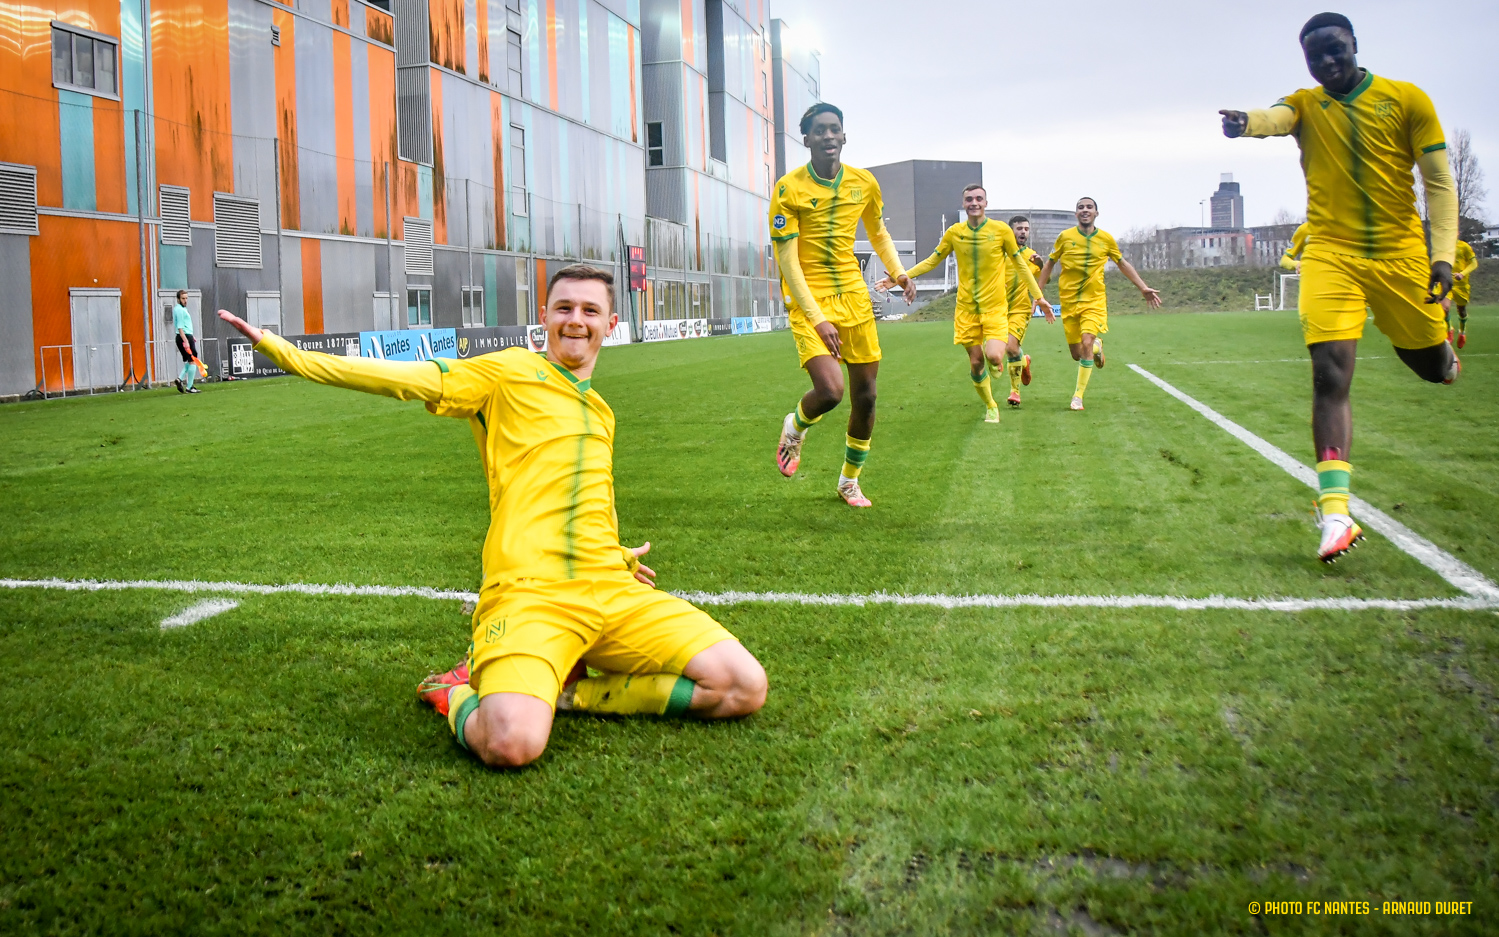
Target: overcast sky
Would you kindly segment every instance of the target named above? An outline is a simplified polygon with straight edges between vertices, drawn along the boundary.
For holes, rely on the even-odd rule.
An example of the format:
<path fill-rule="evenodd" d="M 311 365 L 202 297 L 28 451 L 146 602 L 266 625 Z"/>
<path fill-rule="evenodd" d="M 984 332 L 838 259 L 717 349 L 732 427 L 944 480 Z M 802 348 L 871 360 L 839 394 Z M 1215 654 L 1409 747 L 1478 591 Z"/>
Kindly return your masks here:
<path fill-rule="evenodd" d="M 821 49 L 823 98 L 844 108 L 849 139 L 844 158 L 854 166 L 918 159 L 981 160 L 992 206 L 1069 208 L 1084 194 L 1100 201 L 1100 226 L 1120 234 L 1135 226 L 1197 225 L 1202 201 L 1217 188 L 1220 173 L 1231 172 L 1242 186 L 1248 225 L 1268 224 L 1280 207 L 1302 214 L 1306 196 L 1293 139 L 1227 140 L 1221 136 L 1217 109 L 1265 107 L 1299 87 L 1312 87 L 1296 38 L 1306 18 L 1329 7 L 1326 1 L 1265 0 L 1256 4 L 1070 1 L 1065 5 L 969 0 L 772 0 L 772 12 Z M 1426 7 L 1405 2 L 1341 2 L 1331 8 L 1350 16 L 1359 40 L 1359 63 L 1379 75 L 1414 82 L 1432 97 L 1449 139 L 1458 128 L 1468 128 L 1489 181 L 1488 218 L 1499 216 L 1499 107 L 1491 90 L 1493 67 L 1490 45 L 1499 39 L 1499 4 L 1484 1 Z"/>

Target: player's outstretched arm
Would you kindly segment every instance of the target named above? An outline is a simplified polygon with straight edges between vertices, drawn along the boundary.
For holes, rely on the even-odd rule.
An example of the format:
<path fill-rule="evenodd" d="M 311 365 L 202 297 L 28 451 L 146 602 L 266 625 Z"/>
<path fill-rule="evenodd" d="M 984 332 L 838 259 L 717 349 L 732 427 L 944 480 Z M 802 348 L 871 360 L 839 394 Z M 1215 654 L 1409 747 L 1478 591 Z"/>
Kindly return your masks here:
<path fill-rule="evenodd" d="M 1253 110 L 1248 112 L 1227 109 L 1218 111 L 1222 117 L 1222 128 L 1225 136 L 1231 138 L 1243 136 L 1257 137 L 1282 136 L 1293 132 L 1297 123 L 1297 112 L 1293 106 L 1284 102 L 1279 102 L 1270 108 Z"/>
<path fill-rule="evenodd" d="M 893 242 L 884 224 L 879 199 L 874 199 L 867 205 L 861 219 L 869 236 L 871 246 L 889 272 L 889 277 L 896 283 L 902 286 L 905 299 L 909 306 L 916 297 L 917 290 L 914 282 L 901 263 Z"/>
<path fill-rule="evenodd" d="M 1458 204 L 1455 185 L 1449 167 L 1445 149 L 1438 149 L 1421 156 L 1417 162 L 1426 196 L 1431 235 L 1431 270 L 1427 303 L 1438 303 L 1451 292 L 1453 279 L 1452 264 L 1455 259 L 1458 228 Z"/>
<path fill-rule="evenodd" d="M 436 404 L 442 397 L 442 371 L 435 361 L 405 362 L 356 357 L 344 357 L 300 350 L 272 333 L 264 332 L 225 310 L 220 310 L 218 316 L 254 343 L 255 350 L 264 355 L 285 371 L 315 382 L 405 400 L 420 400 Z"/>
<path fill-rule="evenodd" d="M 1151 308 L 1158 308 L 1162 302 L 1158 290 L 1151 288 L 1145 283 L 1136 270 L 1128 261 L 1121 258 L 1116 262 L 1121 271 L 1139 290 Z"/>

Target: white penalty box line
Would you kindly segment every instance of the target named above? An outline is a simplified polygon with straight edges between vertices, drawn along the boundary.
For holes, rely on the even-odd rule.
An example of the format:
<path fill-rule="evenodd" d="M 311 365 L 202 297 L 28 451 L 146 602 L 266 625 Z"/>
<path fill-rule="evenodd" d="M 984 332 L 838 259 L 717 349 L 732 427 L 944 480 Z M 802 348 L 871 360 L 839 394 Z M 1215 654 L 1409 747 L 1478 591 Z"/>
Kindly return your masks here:
<path fill-rule="evenodd" d="M 1456 588 L 1470 596 L 1488 601 L 1499 600 L 1499 586 L 1479 572 L 1361 498 L 1350 496 L 1350 507 L 1358 519 Z M 1319 490 L 1318 473 L 1285 452 L 1160 378 L 1131 362 L 1129 368 L 1182 402 L 1312 489 Z"/>
<path fill-rule="evenodd" d="M 964 595 L 875 593 L 861 594 L 832 594 L 738 591 L 717 592 L 685 591 L 671 593 L 695 604 L 720 606 L 749 604 L 839 607 L 900 606 L 948 609 L 1067 608 L 1133 609 L 1152 608 L 1185 611 L 1212 610 L 1283 612 L 1451 609 L 1461 611 L 1485 611 L 1499 609 L 1499 595 L 1452 598 L 1401 599 L 1338 597 L 1304 598 L 1237 598 L 1218 595 L 1203 597 L 1151 595 Z M 428 587 L 302 583 L 272 584 L 185 580 L 126 580 L 0 579 L 0 588 L 19 589 L 35 588 L 79 592 L 151 590 L 191 593 L 332 596 L 409 597 L 433 600 L 476 601 L 477 593 Z M 163 626 L 174 627 L 200 620 L 233 607 L 229 602 L 209 610 L 210 603 L 200 603 Z"/>

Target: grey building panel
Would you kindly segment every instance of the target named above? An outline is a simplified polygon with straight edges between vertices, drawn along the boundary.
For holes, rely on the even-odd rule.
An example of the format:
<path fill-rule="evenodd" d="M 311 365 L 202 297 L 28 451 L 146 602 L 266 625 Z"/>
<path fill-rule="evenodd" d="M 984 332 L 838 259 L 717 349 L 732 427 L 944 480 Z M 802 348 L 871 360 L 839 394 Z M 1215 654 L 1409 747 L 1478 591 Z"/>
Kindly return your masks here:
<path fill-rule="evenodd" d="M 519 308 L 516 290 L 516 258 L 511 255 L 501 255 L 495 258 L 496 264 L 495 286 L 496 290 L 497 325 L 527 325 L 527 310 Z"/>
<path fill-rule="evenodd" d="M 328 240 L 321 243 L 321 264 L 324 330 L 329 333 L 351 332 L 371 329 L 373 325 L 373 295 L 376 290 L 375 268 L 372 253 L 384 253 L 383 245 Z"/>
<path fill-rule="evenodd" d="M 912 160 L 867 168 L 879 180 L 885 205 L 886 225 L 894 239 L 915 240 L 917 260 L 925 259 L 935 249 L 945 228 L 963 218 L 962 190 L 968 183 L 982 183 L 982 163 L 963 161 Z M 941 265 L 921 279 L 940 280 L 943 275 Z"/>
<path fill-rule="evenodd" d="M 287 334 L 305 334 L 302 283 L 301 238 L 283 236 L 282 240 L 281 255 L 283 267 L 280 283 L 282 292 L 281 305 L 283 328 Z"/>
<path fill-rule="evenodd" d="M 686 164 L 684 120 L 683 115 L 683 68 L 678 62 L 643 66 L 643 79 L 646 123 L 661 122 L 663 126 L 663 156 L 665 166 L 681 166 Z"/>
<path fill-rule="evenodd" d="M 352 41 L 351 45 L 352 97 L 356 201 L 356 233 L 370 238 L 374 233 L 374 208 L 376 197 L 374 182 L 376 176 L 372 162 L 370 119 L 370 87 L 368 67 L 368 47 L 364 42 Z M 362 15 L 362 7 L 356 2 L 351 5 L 351 14 L 356 7 Z M 383 188 L 379 195 L 383 211 Z"/>
<path fill-rule="evenodd" d="M 0 292 L 0 395 L 22 394 L 35 388 L 34 338 L 30 270 L 30 237 L 26 235 L 0 235 L 0 282 L 6 285 Z"/>
<path fill-rule="evenodd" d="M 234 194 L 260 199 L 261 230 L 274 230 L 276 221 L 274 147 L 270 140 L 276 136 L 274 82 L 265 80 L 265 76 L 274 74 L 274 48 L 271 43 L 272 7 L 258 0 L 229 0 L 230 87 L 232 124 L 236 135 L 233 148 Z"/>
<path fill-rule="evenodd" d="M 193 231 L 193 244 L 185 249 L 187 264 L 187 282 L 189 288 L 201 290 L 203 308 L 214 310 L 225 308 L 232 312 L 237 312 L 232 306 L 219 305 L 216 290 L 215 241 L 216 231 L 212 229 L 199 229 Z"/>
<path fill-rule="evenodd" d="M 434 274 L 432 286 L 432 308 L 433 328 L 453 328 L 462 327 L 461 288 L 468 283 L 468 256 L 466 252 L 447 250 L 436 250 L 434 256 Z"/>
<path fill-rule="evenodd" d="M 648 67 L 651 63 L 677 61 L 681 59 L 681 0 L 641 0 L 641 33 L 643 61 Z M 648 92 L 645 100 L 650 101 Z"/>
<path fill-rule="evenodd" d="M 687 170 L 680 167 L 648 169 L 646 176 L 647 211 L 650 216 L 661 218 L 680 224 L 687 224 L 686 197 Z"/>
<path fill-rule="evenodd" d="M 295 30 L 298 155 L 298 171 L 300 186 L 300 226 L 302 230 L 324 233 L 339 233 L 335 111 L 333 96 L 334 83 L 331 29 L 302 19 Z"/>

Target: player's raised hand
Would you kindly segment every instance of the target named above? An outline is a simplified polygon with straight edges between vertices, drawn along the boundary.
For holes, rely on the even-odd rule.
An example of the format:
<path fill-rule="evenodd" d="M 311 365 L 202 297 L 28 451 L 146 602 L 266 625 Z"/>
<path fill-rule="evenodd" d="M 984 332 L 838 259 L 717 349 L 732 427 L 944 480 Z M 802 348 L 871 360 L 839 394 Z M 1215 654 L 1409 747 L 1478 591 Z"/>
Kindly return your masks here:
<path fill-rule="evenodd" d="M 1453 287 L 1453 274 L 1450 263 L 1444 261 L 1432 261 L 1427 296 L 1425 300 L 1426 304 L 1438 303 L 1446 299 Z"/>
<path fill-rule="evenodd" d="M 1049 301 L 1043 297 L 1035 301 L 1042 309 L 1048 323 L 1053 323 L 1055 319 L 1053 308 Z"/>
<path fill-rule="evenodd" d="M 1243 135 L 1247 131 L 1248 113 L 1241 111 L 1224 109 L 1219 111 L 1222 116 L 1222 127 L 1225 137 L 1236 138 Z"/>
<path fill-rule="evenodd" d="M 259 344 L 263 337 L 262 331 L 226 310 L 221 309 L 217 312 L 219 318 L 230 325 L 246 337 L 254 344 Z"/>
<path fill-rule="evenodd" d="M 833 357 L 841 360 L 841 341 L 836 326 L 825 320 L 815 326 L 815 330 Z"/>
<path fill-rule="evenodd" d="M 639 581 L 650 586 L 655 586 L 656 572 L 642 563 L 638 565 L 633 576 Z M 646 542 L 642 546 L 629 549 L 638 560 L 647 554 L 651 548 L 651 542 Z"/>
<path fill-rule="evenodd" d="M 887 274 L 875 282 L 874 286 L 876 290 L 883 293 L 887 292 L 894 287 L 895 283 Z"/>
<path fill-rule="evenodd" d="M 1150 308 L 1158 308 L 1163 304 L 1158 290 L 1155 289 L 1147 287 L 1142 287 L 1140 291 Z"/>
<path fill-rule="evenodd" d="M 915 300 L 917 292 L 916 286 L 912 280 L 906 275 L 902 274 L 897 280 L 903 290 L 905 300 L 907 305 L 911 305 Z"/>

